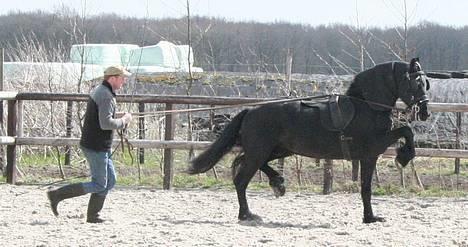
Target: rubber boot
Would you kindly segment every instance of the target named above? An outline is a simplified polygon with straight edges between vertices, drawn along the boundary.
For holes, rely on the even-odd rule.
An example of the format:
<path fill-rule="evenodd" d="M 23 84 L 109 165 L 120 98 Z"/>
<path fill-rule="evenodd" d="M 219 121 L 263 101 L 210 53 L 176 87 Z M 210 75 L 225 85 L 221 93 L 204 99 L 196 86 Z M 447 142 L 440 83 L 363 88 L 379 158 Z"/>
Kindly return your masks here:
<path fill-rule="evenodd" d="M 90 198 L 88 206 L 87 217 L 87 222 L 90 223 L 101 223 L 105 221 L 99 217 L 99 213 L 103 207 L 106 196 L 99 195 L 95 193 L 93 193 Z"/>
<path fill-rule="evenodd" d="M 65 199 L 66 199 L 79 196 L 86 194 L 83 187 L 81 183 L 75 183 L 77 184 L 72 184 L 64 186 L 56 190 L 48 191 L 47 194 L 48 198 L 50 202 L 51 209 L 55 216 L 59 216 L 58 215 L 57 207 L 59 202 Z"/>

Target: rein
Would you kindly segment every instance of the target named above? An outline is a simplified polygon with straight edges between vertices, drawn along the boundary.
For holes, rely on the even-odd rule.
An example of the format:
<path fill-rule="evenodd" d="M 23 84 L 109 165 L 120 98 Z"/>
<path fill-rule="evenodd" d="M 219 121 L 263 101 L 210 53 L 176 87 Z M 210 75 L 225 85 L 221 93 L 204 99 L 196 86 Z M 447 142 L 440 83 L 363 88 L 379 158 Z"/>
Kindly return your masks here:
<path fill-rule="evenodd" d="M 344 95 L 344 96 L 349 97 L 356 100 L 372 105 L 378 106 L 386 109 L 393 110 L 399 112 L 407 112 L 410 107 L 406 108 L 401 108 L 394 106 L 390 106 L 383 104 L 367 100 L 366 100 L 352 96 L 348 96 Z"/>
<path fill-rule="evenodd" d="M 278 103 L 295 102 L 293 101 L 307 100 L 329 98 L 333 96 L 333 95 L 308 96 L 295 98 L 283 98 L 265 101 L 240 104 L 229 105 L 210 107 L 193 108 L 189 109 L 168 110 L 149 112 L 140 112 L 130 113 L 138 116 L 135 118 L 142 118 L 152 116 L 171 114 L 177 114 L 193 112 L 208 111 L 220 109 L 236 108 L 248 106 L 257 106 Z M 334 95 L 349 97 L 358 101 L 364 102 L 364 103 L 381 107 L 399 113 L 403 113 L 407 115 L 411 112 L 412 116 L 409 118 L 416 116 L 419 111 L 419 107 L 415 104 L 411 107 L 405 108 L 407 109 L 394 106 L 390 106 L 383 104 L 367 100 L 362 99 L 352 96 L 337 94 Z M 117 132 L 120 138 L 120 142 L 119 143 L 110 156 L 112 157 L 116 150 L 121 147 L 123 153 L 125 153 L 125 145 L 127 145 L 127 150 L 129 154 L 131 161 L 132 166 L 135 160 L 132 153 L 133 148 L 128 139 L 126 133 L 126 128 Z M 411 121 L 407 116 L 407 121 L 411 123 Z"/>
<path fill-rule="evenodd" d="M 284 103 L 305 100 L 328 98 L 334 95 L 343 96 L 351 98 L 371 105 L 379 106 L 386 109 L 401 112 L 408 113 L 408 108 L 401 108 L 394 106 L 390 106 L 383 104 L 367 100 L 362 99 L 352 96 L 337 94 L 333 94 L 331 95 L 309 96 L 294 98 L 283 98 L 265 101 L 256 102 L 241 104 L 226 105 L 222 106 L 208 107 L 186 109 L 166 110 L 150 112 L 131 112 L 132 115 L 136 115 L 138 119 L 139 118 L 161 115 L 171 114 L 175 113 L 178 114 L 192 112 L 208 111 L 213 110 L 233 108 L 237 108 L 247 106 L 257 106 L 270 104 L 277 103 Z"/>
<path fill-rule="evenodd" d="M 320 96 L 310 96 L 295 98 L 284 98 L 265 101 L 256 102 L 241 104 L 226 105 L 222 106 L 208 107 L 194 108 L 188 109 L 168 110 L 149 112 L 132 112 L 131 115 L 138 115 L 139 118 L 143 117 L 160 115 L 164 115 L 174 113 L 180 114 L 181 113 L 195 112 L 215 110 L 220 109 L 237 108 L 247 106 L 255 106 L 271 104 L 276 103 L 282 103 L 291 102 L 309 99 L 315 99 L 328 98 L 333 95 L 322 95 Z"/>
<path fill-rule="evenodd" d="M 406 115 L 406 118 L 405 116 L 407 122 L 410 123 L 414 120 L 418 120 L 419 118 L 419 114 L 420 108 L 418 104 L 424 102 L 422 101 L 426 101 L 426 99 L 423 99 L 406 108 L 401 108 L 394 106 L 394 107 L 379 103 L 362 99 L 351 96 L 346 96 L 371 105 L 381 106 L 380 107 L 388 109 L 397 113 L 402 113 Z"/>

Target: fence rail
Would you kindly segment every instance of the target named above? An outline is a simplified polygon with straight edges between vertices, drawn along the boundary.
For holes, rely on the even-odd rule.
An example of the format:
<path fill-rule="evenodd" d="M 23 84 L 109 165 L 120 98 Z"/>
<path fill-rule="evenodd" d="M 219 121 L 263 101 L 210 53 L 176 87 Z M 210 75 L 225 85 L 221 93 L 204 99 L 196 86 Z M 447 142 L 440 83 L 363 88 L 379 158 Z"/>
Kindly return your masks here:
<path fill-rule="evenodd" d="M 7 145 L 7 183 L 16 184 L 16 145 L 72 146 L 79 146 L 79 138 L 65 137 L 23 137 L 17 136 L 18 129 L 18 125 L 21 125 L 22 116 L 21 107 L 17 106 L 23 101 L 59 101 L 76 102 L 85 101 L 90 97 L 86 94 L 77 94 L 33 93 L 28 93 L 6 92 L 2 91 L 0 94 L 0 100 L 8 102 L 7 136 L 0 136 L 0 145 Z M 209 146 L 212 142 L 178 141 L 173 141 L 175 127 L 173 113 L 166 115 L 165 140 L 161 141 L 156 140 L 138 139 L 132 139 L 128 141 L 135 147 L 148 149 L 153 148 L 164 149 L 164 181 L 163 188 L 168 189 L 171 187 L 173 174 L 172 153 L 173 149 L 203 149 Z M 198 96 L 177 96 L 155 95 L 117 95 L 117 102 L 133 103 L 143 105 L 146 103 L 162 103 L 166 105 L 166 110 L 174 109 L 174 104 L 217 105 L 232 105 L 259 102 L 271 99 Z M 468 158 L 468 150 L 450 149 L 440 149 L 416 148 L 416 155 L 424 157 Z M 468 112 L 468 104 L 450 103 L 429 103 L 429 110 L 435 112 L 457 112 L 459 113 Z M 396 153 L 395 148 L 390 148 L 383 154 L 389 156 L 394 156 Z M 461 114 L 457 114 L 457 119 L 461 118 Z M 114 140 L 114 145 L 117 145 L 118 140 Z M 399 107 L 404 103 L 398 102 Z"/>
<path fill-rule="evenodd" d="M 190 150 L 188 149 L 201 150 L 206 148 L 213 142 L 203 141 L 192 141 L 156 140 L 128 139 L 129 143 L 135 148 L 154 149 L 171 149 Z M 79 146 L 79 138 L 67 138 L 45 137 L 4 137 L 0 137 L 0 145 L 28 145 L 51 146 Z M 468 159 L 468 150 L 448 149 L 418 148 L 416 148 L 416 156 L 425 157 L 452 158 L 459 158 Z M 390 147 L 382 154 L 385 156 L 396 156 L 396 148 Z M 113 144 L 114 148 L 119 145 L 120 140 L 114 139 Z M 240 151 L 240 147 L 234 147 L 232 151 Z"/>

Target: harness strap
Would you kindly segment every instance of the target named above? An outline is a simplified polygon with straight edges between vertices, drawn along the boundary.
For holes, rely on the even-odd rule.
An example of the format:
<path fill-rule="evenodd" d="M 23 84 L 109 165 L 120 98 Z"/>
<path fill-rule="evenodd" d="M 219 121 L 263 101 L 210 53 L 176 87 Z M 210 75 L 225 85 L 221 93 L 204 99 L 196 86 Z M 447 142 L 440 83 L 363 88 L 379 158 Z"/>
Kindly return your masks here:
<path fill-rule="evenodd" d="M 122 150 L 122 154 L 126 153 L 125 152 L 125 145 L 127 145 L 128 154 L 129 154 L 131 161 L 131 166 L 132 166 L 134 162 L 133 153 L 132 155 L 133 146 L 129 141 L 125 133 L 126 131 L 126 129 L 121 129 L 123 130 L 117 130 L 118 136 L 119 134 L 120 141 L 117 146 L 113 151 L 111 154 L 111 158 L 118 149 L 120 146 Z"/>
<path fill-rule="evenodd" d="M 343 155 L 344 158 L 349 161 L 353 159 L 351 159 L 350 148 L 349 149 L 350 142 L 354 139 L 351 137 L 346 137 L 343 132 L 340 132 L 340 137 L 341 148 Z"/>

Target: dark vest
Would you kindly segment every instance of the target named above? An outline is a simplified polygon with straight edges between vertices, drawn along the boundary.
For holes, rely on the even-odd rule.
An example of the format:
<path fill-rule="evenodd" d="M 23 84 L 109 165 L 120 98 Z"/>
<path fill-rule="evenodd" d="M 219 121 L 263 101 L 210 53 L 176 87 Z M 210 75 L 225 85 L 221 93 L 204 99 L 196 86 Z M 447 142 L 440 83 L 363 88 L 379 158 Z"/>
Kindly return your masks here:
<path fill-rule="evenodd" d="M 112 143 L 114 132 L 113 130 L 103 130 L 100 126 L 99 121 L 98 106 L 94 98 L 95 95 L 104 94 L 115 99 L 115 94 L 112 90 L 112 88 L 108 82 L 104 81 L 102 84 L 97 87 L 90 96 L 87 103 L 87 107 L 83 124 L 82 133 L 80 141 L 81 146 L 92 150 L 99 151 L 107 151 L 111 150 Z M 114 104 L 115 100 L 113 100 L 111 104 Z M 114 109 L 113 116 L 115 113 Z M 115 109 L 115 105 L 113 108 Z"/>

